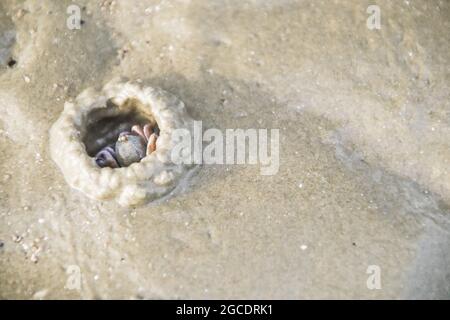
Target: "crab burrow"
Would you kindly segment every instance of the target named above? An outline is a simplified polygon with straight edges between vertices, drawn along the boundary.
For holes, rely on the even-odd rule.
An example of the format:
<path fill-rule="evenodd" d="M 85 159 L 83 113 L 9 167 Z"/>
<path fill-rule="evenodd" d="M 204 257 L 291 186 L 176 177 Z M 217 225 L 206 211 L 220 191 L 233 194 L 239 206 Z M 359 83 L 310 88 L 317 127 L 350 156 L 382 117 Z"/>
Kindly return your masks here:
<path fill-rule="evenodd" d="M 172 133 L 176 130 L 193 131 L 193 119 L 188 115 L 184 103 L 173 95 L 163 90 L 121 80 L 114 80 L 98 91 L 93 88 L 86 89 L 72 102 L 66 102 L 62 113 L 50 130 L 50 148 L 51 156 L 62 172 L 68 184 L 94 200 L 116 200 L 121 206 L 134 206 L 144 204 L 160 198 L 170 193 L 187 177 L 193 168 L 193 164 L 172 162 L 172 151 L 177 142 Z M 124 131 L 131 132 L 133 127 L 144 127 L 149 124 L 159 129 L 158 139 L 153 139 L 152 151 L 136 161 L 126 166 L 99 166 L 98 155 L 102 150 L 109 150 L 108 146 L 118 140 Z"/>

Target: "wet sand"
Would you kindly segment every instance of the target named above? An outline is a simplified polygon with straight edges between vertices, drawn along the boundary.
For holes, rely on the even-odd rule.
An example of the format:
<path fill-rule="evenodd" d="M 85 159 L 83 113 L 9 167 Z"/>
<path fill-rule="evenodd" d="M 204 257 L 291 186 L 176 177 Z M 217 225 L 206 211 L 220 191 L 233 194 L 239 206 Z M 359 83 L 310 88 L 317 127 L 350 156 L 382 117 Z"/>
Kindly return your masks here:
<path fill-rule="evenodd" d="M 368 1 L 259 1 L 79 1 L 83 23 L 80 30 L 69 30 L 66 25 L 68 1 L 3 1 L 0 8 L 0 298 L 16 299 L 107 298 L 136 299 L 167 298 L 369 298 L 450 298 L 450 181 L 449 176 L 450 142 L 450 3 L 446 1 L 376 1 L 381 10 L 381 30 L 369 30 L 366 26 Z M 119 75 L 171 92 L 183 100 L 192 118 L 203 121 L 204 128 L 280 128 L 280 167 L 277 175 L 263 177 L 256 165 L 205 165 L 179 193 L 163 202 L 133 209 L 120 207 L 114 202 L 95 202 L 69 187 L 49 154 L 49 129 L 61 113 L 65 101 L 71 101 L 87 87 L 100 87 Z M 376 265 L 381 272 L 381 289 L 367 289 L 368 267 Z M 79 290 L 68 285 L 74 265 L 81 273 Z"/>

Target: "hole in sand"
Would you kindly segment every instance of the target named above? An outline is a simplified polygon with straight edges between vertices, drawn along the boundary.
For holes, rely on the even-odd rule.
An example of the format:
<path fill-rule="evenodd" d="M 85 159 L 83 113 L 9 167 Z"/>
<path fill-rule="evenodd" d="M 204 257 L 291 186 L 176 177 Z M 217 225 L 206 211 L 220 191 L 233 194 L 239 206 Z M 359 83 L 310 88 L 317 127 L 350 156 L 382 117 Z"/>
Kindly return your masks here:
<path fill-rule="evenodd" d="M 138 99 L 128 99 L 120 106 L 114 103 L 111 99 L 107 100 L 106 108 L 100 108 L 92 110 L 87 114 L 86 121 L 86 132 L 82 139 L 85 146 L 87 154 L 91 157 L 95 157 L 105 148 L 110 147 L 114 157 L 117 158 L 116 154 L 117 150 L 117 144 L 119 140 L 119 136 L 124 133 L 131 134 L 135 137 L 141 137 L 132 131 L 132 127 L 137 125 L 143 128 L 148 124 L 156 134 L 159 135 L 159 128 L 153 114 Z M 119 166 L 127 166 L 133 162 L 137 162 L 141 159 L 135 159 L 134 161 L 120 162 Z M 145 148 L 143 153 L 140 158 L 145 157 Z M 140 139 L 147 144 L 147 139 Z"/>
<path fill-rule="evenodd" d="M 169 194 L 186 179 L 190 177 L 195 164 L 172 160 L 172 154 L 179 141 L 172 138 L 176 129 L 193 134 L 193 120 L 187 113 L 183 102 L 173 95 L 158 88 L 147 87 L 131 82 L 114 79 L 100 90 L 88 88 L 77 96 L 74 101 L 66 102 L 62 113 L 50 130 L 50 151 L 53 159 L 59 167 L 69 185 L 94 199 L 101 200 L 114 199 L 123 206 L 135 206 L 159 199 Z M 131 147 L 125 150 L 125 154 L 135 146 L 136 138 L 147 137 L 146 153 L 135 161 L 122 165 L 119 151 L 115 160 L 111 155 L 121 143 Z M 106 156 L 99 162 L 98 155 L 99 151 Z M 117 166 L 108 165 L 114 160 L 119 161 Z M 115 144 L 115 150 L 109 146 Z"/>
<path fill-rule="evenodd" d="M 12 68 L 13 67 L 16 65 L 17 61 L 14 59 L 12 58 L 11 57 L 7 63 L 8 67 Z"/>

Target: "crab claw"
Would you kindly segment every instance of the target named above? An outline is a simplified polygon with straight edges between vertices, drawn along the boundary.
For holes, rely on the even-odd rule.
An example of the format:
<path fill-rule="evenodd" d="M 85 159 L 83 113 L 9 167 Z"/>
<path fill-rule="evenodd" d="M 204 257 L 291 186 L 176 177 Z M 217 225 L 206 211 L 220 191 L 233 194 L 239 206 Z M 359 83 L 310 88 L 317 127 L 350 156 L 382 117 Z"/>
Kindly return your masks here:
<path fill-rule="evenodd" d="M 121 166 L 119 164 L 117 161 L 114 149 L 110 146 L 107 146 L 98 152 L 95 157 L 95 161 L 98 166 L 102 168 L 107 167 L 113 168 L 117 168 Z"/>
<path fill-rule="evenodd" d="M 138 134 L 132 133 L 120 135 L 115 145 L 115 150 L 117 157 L 118 162 L 120 165 L 125 167 L 130 165 L 135 162 L 139 162 L 146 154 L 146 143 L 145 139 Z"/>

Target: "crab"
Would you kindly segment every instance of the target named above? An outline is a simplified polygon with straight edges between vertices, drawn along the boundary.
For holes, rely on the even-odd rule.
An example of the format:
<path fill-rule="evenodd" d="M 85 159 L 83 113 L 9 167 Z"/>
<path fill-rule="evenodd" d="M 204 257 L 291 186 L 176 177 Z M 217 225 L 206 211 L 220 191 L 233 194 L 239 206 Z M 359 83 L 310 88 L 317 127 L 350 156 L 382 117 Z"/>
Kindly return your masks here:
<path fill-rule="evenodd" d="M 96 154 L 95 159 L 96 164 L 101 168 L 106 167 L 114 168 L 125 167 L 135 162 L 139 162 L 143 158 L 149 155 L 156 150 L 156 142 L 158 138 L 158 134 L 159 130 L 157 126 L 153 128 L 149 123 L 143 126 L 135 125 L 131 128 L 131 131 L 125 131 L 119 134 L 119 136 L 116 142 L 103 148 Z"/>

